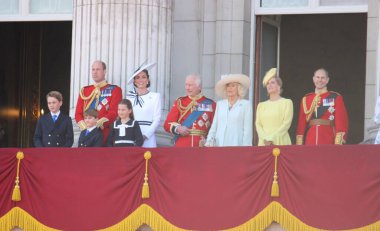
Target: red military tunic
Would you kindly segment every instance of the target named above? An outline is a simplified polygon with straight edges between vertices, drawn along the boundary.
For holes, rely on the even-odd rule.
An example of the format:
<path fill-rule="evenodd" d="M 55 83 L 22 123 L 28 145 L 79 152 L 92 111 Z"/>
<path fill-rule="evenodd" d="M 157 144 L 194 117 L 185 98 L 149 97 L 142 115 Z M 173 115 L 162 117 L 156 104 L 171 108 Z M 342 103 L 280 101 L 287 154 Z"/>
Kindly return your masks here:
<path fill-rule="evenodd" d="M 78 124 L 82 130 L 86 128 L 84 121 L 84 113 L 88 108 L 92 108 L 98 110 L 98 121 L 97 126 L 102 127 L 103 135 L 103 142 L 104 144 L 107 138 L 110 125 L 113 123 L 117 116 L 118 105 L 122 98 L 122 91 L 120 87 L 115 85 L 108 84 L 107 82 L 103 82 L 98 85 L 90 85 L 82 88 L 78 99 L 75 114 L 75 119 Z"/>
<path fill-rule="evenodd" d="M 201 95 L 199 95 L 192 98 L 190 96 L 186 96 L 178 98 L 174 103 L 171 110 L 167 116 L 166 120 L 164 123 L 164 129 L 168 132 L 174 134 L 179 138 L 175 142 L 175 146 L 190 147 L 200 147 L 200 141 L 202 138 L 206 139 L 207 135 L 212 123 L 215 111 L 216 106 L 215 102 Z M 197 114 L 196 120 L 189 127 L 191 133 L 187 136 L 180 136 L 176 131 L 176 127 L 183 124 L 189 116 L 189 115 L 194 112 L 195 110 Z"/>
<path fill-rule="evenodd" d="M 315 93 L 310 93 L 304 96 L 300 105 L 300 109 L 297 132 L 296 144 L 341 144 L 345 143 L 348 131 L 348 118 L 346 108 L 342 96 L 336 92 L 328 91 L 319 95 Z"/>

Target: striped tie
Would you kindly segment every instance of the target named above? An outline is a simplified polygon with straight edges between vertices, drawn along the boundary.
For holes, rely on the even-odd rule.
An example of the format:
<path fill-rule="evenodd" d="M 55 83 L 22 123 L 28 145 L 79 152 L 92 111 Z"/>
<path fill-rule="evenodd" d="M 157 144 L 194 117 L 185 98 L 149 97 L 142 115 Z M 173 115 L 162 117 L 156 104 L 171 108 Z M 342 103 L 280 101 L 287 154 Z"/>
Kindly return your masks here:
<path fill-rule="evenodd" d="M 57 119 L 57 115 L 53 115 L 52 118 L 55 123 Z"/>

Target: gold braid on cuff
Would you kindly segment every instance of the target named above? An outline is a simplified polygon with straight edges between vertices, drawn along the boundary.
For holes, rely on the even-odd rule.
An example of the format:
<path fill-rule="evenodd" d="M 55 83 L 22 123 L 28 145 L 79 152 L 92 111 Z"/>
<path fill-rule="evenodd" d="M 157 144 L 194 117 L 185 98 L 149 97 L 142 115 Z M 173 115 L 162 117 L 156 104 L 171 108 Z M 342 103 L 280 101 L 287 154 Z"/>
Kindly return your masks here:
<path fill-rule="evenodd" d="M 296 145 L 302 145 L 303 143 L 303 135 L 297 135 L 296 138 Z"/>
<path fill-rule="evenodd" d="M 104 129 L 104 123 L 110 120 L 107 119 L 109 118 L 104 117 L 100 119 L 99 119 L 96 124 L 96 127 L 103 129 Z"/>
<path fill-rule="evenodd" d="M 338 132 L 337 134 L 336 132 L 335 141 L 334 143 L 340 145 L 345 144 L 346 141 L 345 141 L 343 137 L 344 137 L 345 133 L 346 132 Z"/>
<path fill-rule="evenodd" d="M 80 130 L 84 130 L 88 128 L 87 127 L 86 123 L 82 120 L 78 122 L 78 126 L 80 127 Z"/>

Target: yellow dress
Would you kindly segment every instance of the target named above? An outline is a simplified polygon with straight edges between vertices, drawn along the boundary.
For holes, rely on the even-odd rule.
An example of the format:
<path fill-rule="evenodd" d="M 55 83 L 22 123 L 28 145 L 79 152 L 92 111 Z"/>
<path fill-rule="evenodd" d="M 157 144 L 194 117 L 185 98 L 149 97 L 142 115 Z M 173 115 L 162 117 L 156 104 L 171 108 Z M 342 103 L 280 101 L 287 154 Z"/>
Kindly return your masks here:
<path fill-rule="evenodd" d="M 293 104 L 290 99 L 280 98 L 279 100 L 273 101 L 268 100 L 263 102 L 259 103 L 256 111 L 256 120 L 255 124 L 259 139 L 258 146 L 264 146 L 264 140 L 268 141 L 272 141 L 273 145 L 291 145 L 291 140 L 288 131 L 289 127 L 290 128 L 293 117 Z"/>

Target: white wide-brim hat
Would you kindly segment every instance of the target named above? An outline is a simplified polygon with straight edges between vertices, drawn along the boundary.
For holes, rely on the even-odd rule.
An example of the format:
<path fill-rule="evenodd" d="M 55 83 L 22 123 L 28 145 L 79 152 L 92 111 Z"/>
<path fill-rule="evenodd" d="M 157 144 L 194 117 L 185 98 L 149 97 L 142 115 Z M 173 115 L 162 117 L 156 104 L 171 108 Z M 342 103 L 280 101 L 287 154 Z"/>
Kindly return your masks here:
<path fill-rule="evenodd" d="M 243 74 L 230 74 L 226 75 L 222 75 L 221 77 L 221 80 L 218 81 L 215 87 L 216 94 L 221 97 L 224 98 L 226 97 L 225 93 L 226 85 L 229 83 L 237 82 L 238 83 L 246 90 L 250 87 L 250 81 L 249 77 Z"/>
<path fill-rule="evenodd" d="M 146 69 L 146 70 L 150 71 L 149 70 L 152 68 L 158 63 L 154 62 L 153 63 L 149 63 L 145 65 L 143 65 L 136 69 L 136 70 L 133 75 L 129 78 L 127 84 L 131 84 L 129 83 L 133 82 L 134 77 L 142 71 Z"/>

